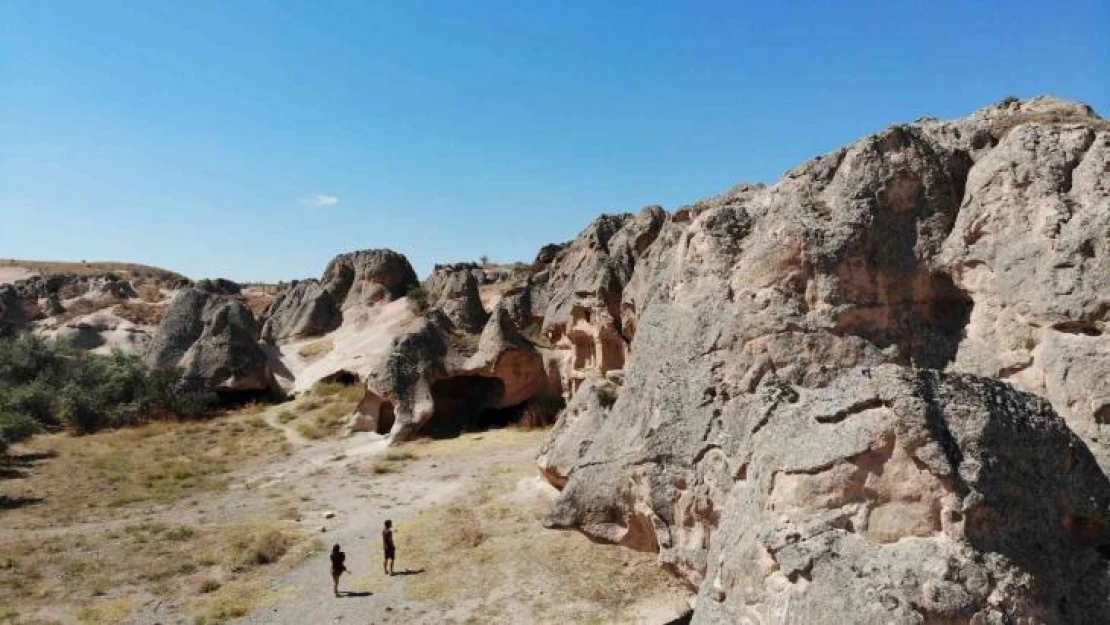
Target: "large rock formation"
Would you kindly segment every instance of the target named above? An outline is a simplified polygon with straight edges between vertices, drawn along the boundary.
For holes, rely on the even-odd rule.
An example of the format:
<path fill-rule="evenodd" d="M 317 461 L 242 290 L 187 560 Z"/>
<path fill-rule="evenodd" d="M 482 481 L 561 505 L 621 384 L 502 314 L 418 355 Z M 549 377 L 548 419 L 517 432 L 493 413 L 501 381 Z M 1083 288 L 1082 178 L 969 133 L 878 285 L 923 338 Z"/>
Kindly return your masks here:
<path fill-rule="evenodd" d="M 430 302 L 445 313 L 457 327 L 471 333 L 480 332 L 490 317 L 483 306 L 479 289 L 479 275 L 484 275 L 476 265 L 462 264 L 460 265 L 437 265 L 424 286 Z"/>
<path fill-rule="evenodd" d="M 358 251 L 339 255 L 330 262 L 320 280 L 308 280 L 296 282 L 272 301 L 262 314 L 262 338 L 270 343 L 322 335 L 336 329 L 343 323 L 343 310 L 360 305 L 372 305 L 397 299 L 418 283 L 415 272 L 405 257 L 391 250 L 380 249 Z"/>
<path fill-rule="evenodd" d="M 521 336 L 504 307 L 498 306 L 478 337 L 457 326 L 439 307 L 427 313 L 412 330 L 396 338 L 389 353 L 366 378 L 367 393 L 356 413 L 353 425 L 358 429 L 390 434 L 395 442 L 405 441 L 419 433 L 452 434 L 470 428 L 505 424 L 520 420 L 526 412 L 534 412 L 539 421 L 553 414 L 558 392 L 552 389 L 543 358 L 531 342 Z"/>
<path fill-rule="evenodd" d="M 579 240 L 546 255 L 533 299 L 545 308 L 544 327 L 555 344 L 569 342 L 597 369 L 623 369 L 609 380 L 571 362 L 569 392 L 577 390 L 539 461 L 549 481 L 566 489 L 549 522 L 637 548 L 660 550 L 661 558 L 701 589 L 696 620 L 807 623 L 859 609 L 852 622 L 964 622 L 974 613 L 994 623 L 1008 613 L 1073 623 L 1077 614 L 1104 614 L 1107 599 L 1104 563 L 1087 546 L 1104 543 L 1106 481 L 1090 459 L 1110 460 L 1098 430 L 1107 415 L 1110 345 L 1103 331 L 1110 312 L 1110 126 L 1081 105 L 1043 99 L 1023 103 L 1008 101 L 952 123 L 927 119 L 895 126 L 793 170 L 774 186 L 742 186 L 664 217 L 647 218 L 619 263 L 587 261 L 601 249 L 610 259 L 619 226 L 601 223 Z M 1091 447 L 1087 450 L 1044 405 L 1007 387 L 974 378 L 912 372 L 923 367 L 1000 376 L 1015 387 L 1042 394 Z M 619 330 L 621 352 L 599 345 L 603 328 Z M 1068 578 L 1086 573 L 1086 591 Z M 861 366 L 882 374 L 868 381 Z M 1021 511 L 1015 519 L 999 520 L 1009 510 Z M 916 493 L 898 490 L 904 478 Z"/>
<path fill-rule="evenodd" d="M 752 397 L 741 400 L 688 392 L 696 384 L 711 385 L 711 372 L 701 367 L 658 388 L 654 376 L 630 369 L 625 390 L 610 411 L 599 405 L 559 435 L 544 457 L 549 466 L 569 472 L 569 480 L 547 521 L 553 527 L 578 527 L 601 539 L 659 552 L 661 560 L 699 588 L 696 622 L 833 622 L 878 623 L 965 622 L 978 614 L 984 623 L 1031 617 L 1036 622 L 1099 622 L 1110 617 L 1110 578 L 1101 548 L 1110 547 L 1110 485 L 1085 446 L 1043 400 L 989 379 L 885 366 L 844 372 L 825 387 L 806 389 L 768 374 Z M 682 411 L 682 419 L 666 418 L 674 408 Z"/>
<path fill-rule="evenodd" d="M 538 270 L 529 283 L 527 304 L 531 308 L 533 317 L 542 319 L 542 334 L 563 355 L 561 387 L 571 396 L 584 379 L 591 375 L 622 371 L 630 336 L 625 334 L 622 320 L 621 305 L 624 288 L 633 277 L 637 263 L 646 254 L 666 220 L 666 213 L 659 207 L 648 207 L 638 214 L 604 215 L 593 222 L 573 241 L 563 246 L 548 246 L 540 250 L 533 267 Z"/>
<path fill-rule="evenodd" d="M 322 281 L 334 300 L 344 309 L 359 304 L 371 304 L 387 299 L 394 299 L 404 296 L 408 289 L 419 284 L 415 271 L 403 255 L 387 249 L 357 251 L 340 255 L 331 261 L 325 270 Z"/>
<path fill-rule="evenodd" d="M 337 328 L 342 323 L 342 314 L 330 291 L 316 280 L 305 280 L 297 282 L 276 297 L 267 307 L 261 316 L 263 324 L 261 333 L 262 339 L 272 344 L 289 339 L 319 336 Z"/>
<path fill-rule="evenodd" d="M 265 354 L 259 346 L 260 327 L 251 311 L 237 295 L 229 293 L 227 283 L 203 284 L 180 289 L 174 296 L 144 355 L 146 362 L 153 367 L 182 369 L 184 383 L 191 389 L 215 390 L 220 392 L 263 391 L 270 389 L 273 383 L 271 368 Z"/>

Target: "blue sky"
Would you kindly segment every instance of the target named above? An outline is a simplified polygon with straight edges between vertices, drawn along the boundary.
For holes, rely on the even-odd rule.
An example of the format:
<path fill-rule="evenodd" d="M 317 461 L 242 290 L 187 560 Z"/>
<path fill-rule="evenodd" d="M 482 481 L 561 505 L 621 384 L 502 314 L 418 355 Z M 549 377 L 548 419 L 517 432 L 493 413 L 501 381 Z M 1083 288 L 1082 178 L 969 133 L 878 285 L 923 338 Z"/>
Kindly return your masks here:
<path fill-rule="evenodd" d="M 530 260 L 543 243 L 569 239 L 600 212 L 632 211 L 653 203 L 672 209 L 744 181 L 773 181 L 786 169 L 887 125 L 925 115 L 956 118 L 1009 95 L 1053 94 L 1087 102 L 1106 115 L 1110 107 L 1110 2 L 1082 0 L 1051 8 L 1042 2 L 585 2 L 231 2 L 0 0 L 0 256 L 38 259 L 124 260 L 164 266 L 196 277 L 271 280 L 316 276 L 335 253 L 384 246 L 404 252 L 423 276 L 434 263 L 473 259 Z"/>

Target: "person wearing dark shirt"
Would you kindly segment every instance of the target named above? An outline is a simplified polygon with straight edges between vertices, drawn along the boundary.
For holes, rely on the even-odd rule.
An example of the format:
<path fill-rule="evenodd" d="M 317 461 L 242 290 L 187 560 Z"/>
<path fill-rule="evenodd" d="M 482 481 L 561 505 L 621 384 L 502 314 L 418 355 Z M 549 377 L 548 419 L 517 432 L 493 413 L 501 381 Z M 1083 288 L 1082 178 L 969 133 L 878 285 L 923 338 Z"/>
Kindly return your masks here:
<path fill-rule="evenodd" d="M 336 597 L 340 596 L 338 589 L 338 582 L 342 574 L 347 571 L 345 564 L 345 553 L 340 550 L 340 545 L 335 544 L 330 555 L 331 563 L 331 573 L 333 581 L 333 591 Z"/>
<path fill-rule="evenodd" d="M 384 552 L 383 567 L 383 571 L 388 575 L 393 575 L 394 562 L 395 558 L 395 546 L 393 536 L 392 521 L 387 519 L 384 523 L 384 527 L 382 534 Z"/>

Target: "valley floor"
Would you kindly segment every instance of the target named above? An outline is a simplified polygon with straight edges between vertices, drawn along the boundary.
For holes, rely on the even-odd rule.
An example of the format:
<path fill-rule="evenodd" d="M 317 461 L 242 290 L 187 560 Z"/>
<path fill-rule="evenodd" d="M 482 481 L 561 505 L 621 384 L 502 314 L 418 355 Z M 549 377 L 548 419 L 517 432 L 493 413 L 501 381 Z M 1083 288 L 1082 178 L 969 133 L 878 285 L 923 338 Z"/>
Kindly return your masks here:
<path fill-rule="evenodd" d="M 667 623 L 685 612 L 688 592 L 659 568 L 653 555 L 590 542 L 579 534 L 544 530 L 539 523 L 555 492 L 538 478 L 533 457 L 546 432 L 506 429 L 390 448 L 376 435 L 334 436 L 303 425 L 305 410 L 327 411 L 302 399 L 294 404 L 255 409 L 202 424 L 160 425 L 82 437 L 44 436 L 19 449 L 0 477 L 0 522 L 0 623 L 333 623 Z M 398 553 L 395 577 L 381 571 L 380 529 L 385 518 L 394 520 Z M 335 542 L 343 546 L 351 573 L 341 579 L 342 598 L 332 597 L 327 552 Z"/>

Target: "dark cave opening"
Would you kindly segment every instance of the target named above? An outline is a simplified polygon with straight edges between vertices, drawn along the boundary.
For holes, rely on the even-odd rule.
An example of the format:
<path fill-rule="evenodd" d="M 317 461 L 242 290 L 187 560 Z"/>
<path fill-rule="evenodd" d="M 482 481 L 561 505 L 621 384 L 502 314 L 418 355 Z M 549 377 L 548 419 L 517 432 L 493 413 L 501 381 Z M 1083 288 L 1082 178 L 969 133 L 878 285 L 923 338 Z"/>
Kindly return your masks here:
<path fill-rule="evenodd" d="M 504 393 L 504 386 L 500 379 L 490 377 L 465 375 L 442 379 L 432 384 L 431 391 L 435 407 L 433 415 L 423 429 L 423 433 L 434 438 L 450 438 L 466 432 L 481 431 L 508 426 L 519 422 L 524 414 L 525 403 L 504 407 L 499 405 Z"/>
<path fill-rule="evenodd" d="M 361 380 L 359 376 L 353 372 L 341 369 L 320 379 L 319 383 L 330 383 L 339 384 L 345 386 L 351 386 L 359 384 Z"/>
<path fill-rule="evenodd" d="M 384 401 L 380 404 L 377 422 L 375 429 L 376 433 L 384 435 L 389 434 L 392 429 L 395 422 L 395 412 L 392 402 Z"/>

